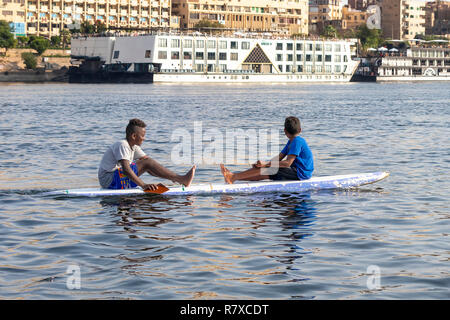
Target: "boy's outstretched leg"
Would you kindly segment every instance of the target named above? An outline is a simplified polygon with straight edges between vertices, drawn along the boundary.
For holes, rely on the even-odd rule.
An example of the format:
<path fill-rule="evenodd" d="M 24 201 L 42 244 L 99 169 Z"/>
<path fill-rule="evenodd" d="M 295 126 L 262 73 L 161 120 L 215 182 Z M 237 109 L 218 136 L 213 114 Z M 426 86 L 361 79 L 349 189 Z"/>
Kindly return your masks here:
<path fill-rule="evenodd" d="M 233 173 L 226 168 L 222 163 L 220 166 L 221 167 L 221 171 L 224 177 L 225 182 L 228 184 L 233 184 L 236 180 L 255 181 L 269 179 L 269 175 L 261 175 L 261 168 L 252 168 L 242 172 L 234 173 Z"/>
<path fill-rule="evenodd" d="M 145 172 L 149 173 L 151 175 L 170 180 L 177 182 L 186 186 L 189 187 L 195 175 L 196 165 L 195 165 L 184 175 L 179 175 L 159 164 L 156 160 L 149 158 L 143 160 L 137 161 L 138 171 L 139 176 Z"/>

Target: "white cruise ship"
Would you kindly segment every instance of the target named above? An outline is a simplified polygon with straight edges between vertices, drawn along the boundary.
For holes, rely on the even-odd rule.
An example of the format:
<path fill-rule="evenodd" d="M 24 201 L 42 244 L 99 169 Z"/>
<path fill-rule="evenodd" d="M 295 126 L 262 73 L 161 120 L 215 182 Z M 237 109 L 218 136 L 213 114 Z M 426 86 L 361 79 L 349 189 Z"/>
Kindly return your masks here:
<path fill-rule="evenodd" d="M 353 59 L 356 55 L 356 40 L 291 39 L 272 36 L 247 36 L 243 35 L 223 36 L 208 35 L 197 33 L 188 35 L 160 33 L 156 34 L 129 36 L 86 37 L 73 38 L 71 45 L 72 60 L 92 65 L 82 68 L 92 73 L 96 66 L 103 72 L 116 72 L 140 74 L 151 73 L 153 82 L 349 82 L 359 63 Z"/>

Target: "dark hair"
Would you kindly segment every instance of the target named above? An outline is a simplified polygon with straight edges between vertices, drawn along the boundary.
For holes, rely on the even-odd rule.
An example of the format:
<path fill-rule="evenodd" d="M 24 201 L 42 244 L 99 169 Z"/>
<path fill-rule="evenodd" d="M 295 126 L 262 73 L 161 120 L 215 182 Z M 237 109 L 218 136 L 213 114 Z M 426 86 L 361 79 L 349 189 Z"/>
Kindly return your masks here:
<path fill-rule="evenodd" d="M 301 131 L 301 127 L 300 120 L 296 117 L 290 116 L 285 119 L 285 129 L 289 134 L 294 135 L 299 134 Z"/>
<path fill-rule="evenodd" d="M 131 136 L 131 134 L 136 133 L 136 129 L 137 127 L 144 128 L 146 127 L 146 124 L 141 120 L 136 118 L 134 119 L 129 120 L 129 122 L 126 128 L 126 136 L 127 138 Z"/>

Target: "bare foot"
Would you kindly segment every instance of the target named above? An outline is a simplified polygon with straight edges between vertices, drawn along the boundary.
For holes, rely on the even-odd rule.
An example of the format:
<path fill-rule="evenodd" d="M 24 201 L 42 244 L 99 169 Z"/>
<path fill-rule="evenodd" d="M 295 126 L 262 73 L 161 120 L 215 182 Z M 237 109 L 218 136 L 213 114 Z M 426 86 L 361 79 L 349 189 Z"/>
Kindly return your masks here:
<path fill-rule="evenodd" d="M 182 184 L 186 186 L 187 187 L 189 187 L 192 182 L 193 179 L 195 174 L 196 166 L 195 164 L 190 170 L 190 171 L 183 176 Z"/>
<path fill-rule="evenodd" d="M 222 174 L 223 174 L 225 182 L 228 184 L 233 184 L 233 179 L 232 181 L 233 174 L 222 164 L 220 164 Z"/>

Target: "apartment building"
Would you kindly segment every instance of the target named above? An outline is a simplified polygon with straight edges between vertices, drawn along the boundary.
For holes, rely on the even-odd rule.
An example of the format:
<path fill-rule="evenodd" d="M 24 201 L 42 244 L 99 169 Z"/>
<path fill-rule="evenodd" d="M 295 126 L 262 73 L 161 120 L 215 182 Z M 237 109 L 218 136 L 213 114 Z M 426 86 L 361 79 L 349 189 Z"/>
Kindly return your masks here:
<path fill-rule="evenodd" d="M 431 35 L 450 35 L 450 2 L 437 0 L 438 1 L 430 1 L 426 3 L 425 12 L 425 33 Z"/>
<path fill-rule="evenodd" d="M 0 0 L 0 20 L 4 20 L 10 22 L 16 36 L 20 36 L 25 35 L 25 26 L 26 22 L 25 15 L 25 0 Z"/>
<path fill-rule="evenodd" d="M 382 13 L 381 22 L 384 37 L 394 39 L 414 39 L 415 36 L 419 34 L 425 34 L 425 1 L 421 0 L 390 0 L 382 2 Z"/>
<path fill-rule="evenodd" d="M 192 28 L 200 21 L 204 19 L 218 22 L 228 29 L 251 31 L 274 31 L 294 34 L 298 33 L 303 34 L 308 34 L 308 4 L 307 0 L 281 0 L 279 1 L 269 0 L 172 0 L 172 15 L 180 17 L 180 26 L 183 30 Z"/>
<path fill-rule="evenodd" d="M 22 19 L 25 24 L 25 33 L 28 35 L 35 35 L 47 37 L 59 34 L 61 30 L 82 22 L 87 21 L 93 24 L 97 21 L 104 23 L 109 29 L 124 29 L 147 30 L 154 28 L 167 28 L 174 25 L 177 26 L 177 17 L 171 17 L 171 0 L 56 0 L 24 0 L 23 8 L 19 12 L 23 12 L 24 16 Z M 21 20 L 16 16 L 6 16 L 5 20 L 16 23 Z M 21 1 L 19 0 L 5 0 L 8 1 Z"/>
<path fill-rule="evenodd" d="M 314 34 L 319 34 L 323 31 L 326 26 L 330 25 L 338 29 L 343 29 L 342 15 L 343 1 L 341 0 L 309 0 L 309 33 Z"/>
<path fill-rule="evenodd" d="M 370 6 L 373 5 L 381 5 L 382 0 L 348 0 L 348 6 L 352 9 L 364 11 L 365 10 Z"/>
<path fill-rule="evenodd" d="M 342 10 L 342 25 L 344 29 L 355 29 L 360 26 L 366 23 L 369 15 L 366 11 L 357 10 L 352 8 L 348 6 L 344 6 Z"/>

